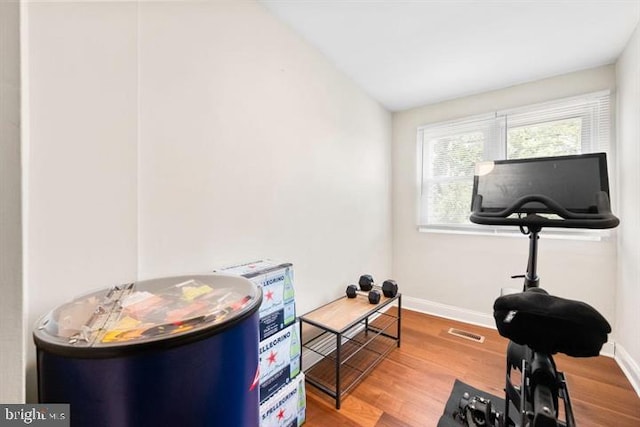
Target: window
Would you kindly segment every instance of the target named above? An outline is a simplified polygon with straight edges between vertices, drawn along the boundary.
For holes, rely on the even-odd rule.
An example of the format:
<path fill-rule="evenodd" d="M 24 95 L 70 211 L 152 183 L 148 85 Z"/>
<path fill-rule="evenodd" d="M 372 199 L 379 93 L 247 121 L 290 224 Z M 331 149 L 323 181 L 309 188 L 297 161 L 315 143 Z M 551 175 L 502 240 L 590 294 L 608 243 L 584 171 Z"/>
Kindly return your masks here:
<path fill-rule="evenodd" d="M 609 103 L 609 93 L 600 93 L 562 100 L 448 122 L 425 126 L 418 129 L 418 141 L 421 181 L 419 225 L 420 229 L 453 230 L 469 230 L 477 227 L 468 220 L 470 210 L 475 162 L 486 160 L 527 158 L 609 151 L 610 118 Z"/>

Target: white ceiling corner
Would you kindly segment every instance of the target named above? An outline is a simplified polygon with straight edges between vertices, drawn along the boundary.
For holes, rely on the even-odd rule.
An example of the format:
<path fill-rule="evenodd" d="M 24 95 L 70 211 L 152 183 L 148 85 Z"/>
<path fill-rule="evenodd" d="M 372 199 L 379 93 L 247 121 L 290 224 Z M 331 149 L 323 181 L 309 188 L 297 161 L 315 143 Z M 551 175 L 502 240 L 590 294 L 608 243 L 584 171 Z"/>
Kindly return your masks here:
<path fill-rule="evenodd" d="M 640 0 L 548 0 L 544 1 L 468 0 L 445 1 L 421 0 L 260 0 L 272 13 L 317 48 L 370 95 L 391 111 L 397 111 L 584 69 L 591 68 L 615 62 L 638 24 L 640 13 Z"/>

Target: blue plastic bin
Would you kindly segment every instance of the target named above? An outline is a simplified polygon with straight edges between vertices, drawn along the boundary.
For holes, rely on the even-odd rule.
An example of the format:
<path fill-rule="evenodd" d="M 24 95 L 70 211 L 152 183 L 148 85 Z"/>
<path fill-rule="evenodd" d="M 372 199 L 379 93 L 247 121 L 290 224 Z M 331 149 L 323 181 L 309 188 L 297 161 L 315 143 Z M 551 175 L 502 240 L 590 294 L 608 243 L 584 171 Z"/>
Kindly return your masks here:
<path fill-rule="evenodd" d="M 258 371 L 258 311 L 262 298 L 261 290 L 247 279 L 219 274 L 207 274 L 164 278 L 138 282 L 83 296 L 52 311 L 40 319 L 34 332 L 37 353 L 38 391 L 40 403 L 70 403 L 71 425 L 75 427 L 216 426 L 258 426 L 259 418 Z"/>

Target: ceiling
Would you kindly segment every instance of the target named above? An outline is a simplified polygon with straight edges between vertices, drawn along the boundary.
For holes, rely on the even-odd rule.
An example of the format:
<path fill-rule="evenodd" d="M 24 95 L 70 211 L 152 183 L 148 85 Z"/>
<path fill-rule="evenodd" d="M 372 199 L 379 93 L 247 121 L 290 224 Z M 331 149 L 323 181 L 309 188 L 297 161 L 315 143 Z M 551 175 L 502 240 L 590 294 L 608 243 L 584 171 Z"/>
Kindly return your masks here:
<path fill-rule="evenodd" d="M 340 69 L 387 109 L 397 111 L 479 93 L 575 71 L 613 63 L 623 50 L 639 21 L 640 13 L 640 0 L 540 0 L 536 1 L 494 0 L 260 0 L 270 11 L 323 53 Z"/>

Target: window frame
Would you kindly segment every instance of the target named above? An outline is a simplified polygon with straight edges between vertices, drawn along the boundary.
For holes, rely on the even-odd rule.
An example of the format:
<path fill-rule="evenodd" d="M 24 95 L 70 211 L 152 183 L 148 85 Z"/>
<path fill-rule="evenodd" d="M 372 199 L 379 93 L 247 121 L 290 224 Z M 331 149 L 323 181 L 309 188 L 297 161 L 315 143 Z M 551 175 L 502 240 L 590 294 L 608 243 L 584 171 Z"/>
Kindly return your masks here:
<path fill-rule="evenodd" d="M 611 91 L 607 90 L 567 98 L 563 98 L 490 113 L 471 116 L 424 125 L 417 128 L 417 167 L 418 175 L 416 220 L 418 231 L 423 232 L 458 234 L 500 235 L 502 236 L 521 235 L 518 227 L 494 227 L 469 223 L 459 224 L 453 223 L 429 224 L 427 219 L 429 211 L 426 190 L 427 186 L 436 180 L 425 177 L 428 162 L 425 151 L 429 142 L 425 138 L 425 134 L 431 140 L 453 134 L 453 129 L 481 130 L 472 125 L 493 121 L 493 132 L 497 132 L 497 142 L 493 142 L 487 137 L 488 126 L 484 130 L 486 140 L 492 143 L 483 145 L 483 158 L 489 160 L 506 159 L 508 154 L 508 135 L 510 129 L 535 125 L 575 118 L 581 118 L 581 153 L 607 152 L 610 181 L 610 194 L 614 190 L 614 165 L 611 140 L 614 133 L 613 126 L 612 96 Z M 581 240 L 601 240 L 610 236 L 612 231 L 604 230 L 588 230 L 550 229 L 544 234 L 551 237 Z M 437 179 L 446 182 L 452 182 L 474 178 L 470 176 L 454 176 Z M 599 109 L 603 104 L 605 116 Z"/>

